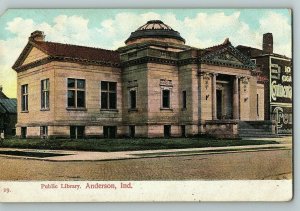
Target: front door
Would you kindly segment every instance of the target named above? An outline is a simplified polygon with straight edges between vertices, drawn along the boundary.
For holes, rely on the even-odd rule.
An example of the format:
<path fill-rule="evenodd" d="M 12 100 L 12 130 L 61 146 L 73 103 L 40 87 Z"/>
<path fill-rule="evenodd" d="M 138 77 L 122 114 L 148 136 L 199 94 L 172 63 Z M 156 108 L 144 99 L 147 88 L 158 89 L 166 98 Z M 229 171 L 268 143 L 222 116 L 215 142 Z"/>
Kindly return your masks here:
<path fill-rule="evenodd" d="M 223 100 L 222 96 L 223 96 L 222 90 L 217 90 L 217 94 L 216 92 L 217 96 L 217 117 L 218 119 L 222 119 L 222 108 Z"/>

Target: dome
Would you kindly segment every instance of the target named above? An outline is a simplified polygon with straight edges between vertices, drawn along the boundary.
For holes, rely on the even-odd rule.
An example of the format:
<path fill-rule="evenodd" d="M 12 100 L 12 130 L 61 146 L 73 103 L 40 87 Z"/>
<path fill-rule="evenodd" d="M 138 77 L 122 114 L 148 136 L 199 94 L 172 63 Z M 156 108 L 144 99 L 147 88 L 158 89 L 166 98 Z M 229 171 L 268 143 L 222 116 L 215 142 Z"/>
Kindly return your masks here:
<path fill-rule="evenodd" d="M 169 26 L 159 20 L 150 20 L 145 24 L 137 29 L 136 31 L 132 32 L 130 36 L 125 42 L 125 44 L 129 44 L 138 43 L 149 40 L 156 40 L 180 44 L 184 44 L 185 43 L 185 39 L 181 37 L 180 33 L 174 30 Z"/>

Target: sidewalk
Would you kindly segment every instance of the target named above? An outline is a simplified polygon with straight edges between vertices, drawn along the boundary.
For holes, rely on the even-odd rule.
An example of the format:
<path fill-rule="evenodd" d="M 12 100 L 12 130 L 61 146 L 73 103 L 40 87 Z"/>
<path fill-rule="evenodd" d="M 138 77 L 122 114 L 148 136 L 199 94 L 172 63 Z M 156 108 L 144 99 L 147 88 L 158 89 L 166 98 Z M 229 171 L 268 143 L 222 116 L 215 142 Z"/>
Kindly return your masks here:
<path fill-rule="evenodd" d="M 292 148 L 291 137 L 285 137 L 281 138 L 275 138 L 280 144 L 253 145 L 241 146 L 217 147 L 196 148 L 176 149 L 154 150 L 132 151 L 106 152 L 77 151 L 57 150 L 48 150 L 26 149 L 0 148 L 0 152 L 3 151 L 10 151 L 44 153 L 49 153 L 62 154 L 62 156 L 44 157 L 43 158 L 39 157 L 20 156 L 0 154 L 0 156 L 5 157 L 24 159 L 31 159 L 49 161 L 106 161 L 111 160 L 134 159 L 146 158 L 165 157 L 179 156 L 200 155 L 215 154 L 234 153 L 254 151 L 271 150 L 277 150 L 290 149 Z"/>

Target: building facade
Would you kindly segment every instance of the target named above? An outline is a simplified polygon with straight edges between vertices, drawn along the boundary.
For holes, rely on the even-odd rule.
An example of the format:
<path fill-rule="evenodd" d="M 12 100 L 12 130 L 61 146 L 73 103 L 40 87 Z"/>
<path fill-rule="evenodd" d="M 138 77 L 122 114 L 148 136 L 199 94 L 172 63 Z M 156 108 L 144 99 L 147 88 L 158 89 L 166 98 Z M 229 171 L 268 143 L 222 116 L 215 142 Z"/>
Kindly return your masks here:
<path fill-rule="evenodd" d="M 143 137 L 175 137 L 207 134 L 219 137 L 239 137 L 239 122 L 251 121 L 255 122 L 264 120 L 264 82 L 259 78 L 260 72 L 252 61 L 233 46 L 228 39 L 219 45 L 204 49 L 200 49 L 185 45 L 185 41 L 177 31 L 160 21 L 155 20 L 148 22 L 133 32 L 125 42 L 125 46 L 113 51 L 95 48 L 49 42 L 44 41 L 44 34 L 38 30 L 32 33 L 27 44 L 12 68 L 17 72 L 18 90 L 18 113 L 17 136 L 24 137 L 82 138 Z"/>
<path fill-rule="evenodd" d="M 293 110 L 292 105 L 292 61 L 289 57 L 279 54 L 273 53 L 273 37 L 272 33 L 267 33 L 263 35 L 263 42 L 262 49 L 259 49 L 246 46 L 237 46 L 237 49 L 252 59 L 253 62 L 258 66 L 259 66 L 262 72 L 261 77 L 264 77 L 266 79 L 264 95 L 265 109 L 264 118 L 267 120 L 272 120 L 276 121 L 277 134 L 292 134 L 292 114 Z"/>

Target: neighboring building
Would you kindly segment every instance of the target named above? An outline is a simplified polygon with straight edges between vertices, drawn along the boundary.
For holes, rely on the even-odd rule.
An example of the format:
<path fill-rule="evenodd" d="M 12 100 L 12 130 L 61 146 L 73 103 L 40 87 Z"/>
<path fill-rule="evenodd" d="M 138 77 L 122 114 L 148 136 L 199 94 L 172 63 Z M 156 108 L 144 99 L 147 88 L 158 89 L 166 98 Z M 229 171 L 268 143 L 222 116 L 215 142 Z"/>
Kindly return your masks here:
<path fill-rule="evenodd" d="M 17 122 L 17 103 L 16 99 L 10 99 L 3 93 L 2 86 L 0 86 L 0 133 L 4 133 L 5 137 L 9 136 L 13 136 L 17 133 L 14 132 L 16 131 L 15 126 Z"/>
<path fill-rule="evenodd" d="M 265 111 L 264 118 L 267 120 L 275 120 L 277 123 L 277 128 L 278 134 L 292 134 L 292 110 L 293 112 L 292 103 L 292 59 L 280 54 L 273 53 L 273 37 L 272 33 L 267 33 L 263 35 L 263 41 L 262 50 L 246 46 L 239 45 L 237 48 L 239 50 L 249 57 L 261 68 L 262 72 L 262 77 L 265 77 L 268 81 L 265 86 Z"/>
<path fill-rule="evenodd" d="M 222 44 L 205 49 L 199 49 L 185 45 L 185 41 L 178 32 L 160 21 L 149 21 L 134 32 L 130 36 L 125 42 L 126 46 L 120 47 L 117 51 L 49 42 L 44 41 L 44 35 L 40 30 L 32 33 L 26 46 L 12 68 L 17 72 L 18 94 L 18 112 L 17 135 L 21 137 L 69 137 L 73 138 L 90 137 L 168 137 L 191 136 L 201 134 L 207 134 L 219 137 L 238 137 L 238 126 L 240 122 L 263 120 L 264 108 L 258 105 L 263 105 L 264 97 L 264 85 L 258 77 L 260 73 L 253 62 L 233 47 L 228 39 Z"/>

